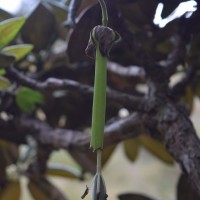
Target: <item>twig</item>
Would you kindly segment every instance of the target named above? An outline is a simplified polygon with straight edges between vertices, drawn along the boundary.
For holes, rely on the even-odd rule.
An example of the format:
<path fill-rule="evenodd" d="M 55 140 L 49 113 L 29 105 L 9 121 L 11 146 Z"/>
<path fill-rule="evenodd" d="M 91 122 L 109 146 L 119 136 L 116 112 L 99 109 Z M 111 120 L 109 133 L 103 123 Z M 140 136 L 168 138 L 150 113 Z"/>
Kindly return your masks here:
<path fill-rule="evenodd" d="M 75 26 L 76 22 L 75 21 L 77 11 L 82 1 L 83 0 L 71 0 L 69 6 L 68 10 L 67 19 L 64 23 L 64 26 L 68 26 L 72 27 Z"/>
<path fill-rule="evenodd" d="M 19 84 L 38 90 L 42 92 L 46 91 L 51 92 L 58 90 L 63 90 L 61 89 L 68 90 L 73 91 L 73 90 L 80 94 L 83 98 L 83 96 L 88 96 L 92 98 L 93 93 L 93 89 L 92 87 L 78 82 L 73 80 L 65 79 L 48 78 L 48 79 L 42 82 L 33 79 L 29 77 L 24 75 L 14 68 L 11 67 L 7 69 L 7 73 L 8 77 L 15 81 Z M 143 111 L 143 107 L 142 105 L 145 101 L 145 99 L 141 97 L 138 97 L 124 93 L 109 89 L 107 89 L 107 96 L 108 100 L 116 101 L 117 102 L 123 105 L 124 107 L 129 108 L 135 110 Z"/>
<path fill-rule="evenodd" d="M 5 140 L 14 141 L 17 143 L 26 143 L 26 135 L 32 135 L 38 141 L 42 144 L 51 146 L 56 149 L 60 148 L 69 149 L 69 148 L 88 149 L 90 139 L 88 135 L 80 131 L 66 129 L 56 128 L 51 127 L 47 124 L 38 120 L 33 119 L 25 117 L 22 117 L 17 119 L 5 122 L 6 121 L 0 120 L 1 133 L 0 137 Z M 106 126 L 105 131 L 105 146 L 117 143 L 124 140 L 128 138 L 135 137 L 140 134 L 139 130 L 141 126 L 140 116 L 135 113 L 128 117 L 123 119 L 118 120 L 109 125 Z"/>

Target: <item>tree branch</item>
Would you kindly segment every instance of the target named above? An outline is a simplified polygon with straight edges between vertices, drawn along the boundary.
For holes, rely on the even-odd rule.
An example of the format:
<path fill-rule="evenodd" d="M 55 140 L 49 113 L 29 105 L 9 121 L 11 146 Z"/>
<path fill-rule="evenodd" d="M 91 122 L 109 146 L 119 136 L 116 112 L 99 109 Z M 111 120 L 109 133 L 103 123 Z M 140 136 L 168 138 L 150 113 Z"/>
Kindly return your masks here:
<path fill-rule="evenodd" d="M 199 68 L 193 65 L 191 66 L 189 66 L 186 72 L 184 77 L 171 89 L 171 94 L 176 98 L 174 99 L 179 99 L 182 95 L 183 97 L 186 88 L 194 79 L 195 76 L 198 69 Z"/>
<path fill-rule="evenodd" d="M 156 107 L 154 111 L 150 111 L 148 116 L 146 119 L 145 124 L 149 120 L 147 126 L 153 128 L 157 127 L 157 131 L 159 131 L 160 136 L 162 140 L 165 144 L 168 150 L 173 156 L 178 163 L 179 163 L 183 170 L 188 176 L 191 182 L 200 196 L 200 173 L 199 169 L 200 163 L 200 141 L 196 133 L 192 123 L 186 114 L 180 106 L 177 106 L 169 101 L 162 101 L 162 104 Z"/>
<path fill-rule="evenodd" d="M 143 68 L 138 66 L 134 66 L 124 67 L 120 65 L 117 63 L 112 62 L 108 62 L 107 69 L 108 67 L 108 71 L 126 78 L 141 78 L 139 79 L 144 80 L 145 78 L 145 72 Z"/>
<path fill-rule="evenodd" d="M 29 77 L 24 75 L 12 67 L 11 67 L 7 69 L 7 73 L 8 77 L 15 81 L 19 84 L 44 92 L 45 91 L 52 92 L 50 91 L 60 90 L 64 89 L 65 90 L 75 91 L 81 95 L 82 97 L 84 96 L 88 96 L 92 98 L 93 92 L 93 87 L 83 84 L 73 80 L 65 79 L 48 78 L 46 81 L 42 82 L 33 79 Z M 141 97 L 138 97 L 124 93 L 116 91 L 111 89 L 107 89 L 107 99 L 110 100 L 115 101 L 118 103 L 122 104 L 124 107 L 129 108 L 134 110 L 138 110 L 142 111 L 143 110 L 141 105 L 144 103 L 145 99 Z"/>
<path fill-rule="evenodd" d="M 26 139 L 27 135 L 32 135 L 36 140 L 42 144 L 51 146 L 56 149 L 61 148 L 66 149 L 75 148 L 79 148 L 83 149 L 85 148 L 89 148 L 90 139 L 89 135 L 80 131 L 72 130 L 57 128 L 52 128 L 47 124 L 38 120 L 32 119 L 25 117 L 24 117 L 8 122 L 0 121 L 0 126 L 2 131 L 0 135 L 1 138 L 11 141 L 15 141 L 17 143 L 26 143 Z M 141 124 L 140 115 L 135 113 L 126 118 L 120 119 L 116 121 L 111 124 L 106 126 L 105 131 L 105 145 L 115 144 L 119 142 L 129 138 L 134 137 L 141 133 Z"/>

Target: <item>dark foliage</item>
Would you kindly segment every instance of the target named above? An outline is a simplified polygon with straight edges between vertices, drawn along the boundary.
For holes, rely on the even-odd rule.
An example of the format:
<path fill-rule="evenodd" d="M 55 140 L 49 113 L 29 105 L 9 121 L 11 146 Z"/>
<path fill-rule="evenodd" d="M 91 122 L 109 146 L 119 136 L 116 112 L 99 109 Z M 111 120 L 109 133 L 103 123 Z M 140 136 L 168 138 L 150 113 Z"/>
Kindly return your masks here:
<path fill-rule="evenodd" d="M 0 185 L 2 189 L 15 188 L 17 192 L 14 197 L 19 196 L 19 182 L 10 182 L 6 173 L 6 168 L 11 164 L 18 166 L 20 173 L 26 176 L 29 180 L 28 188 L 36 200 L 43 199 L 62 200 L 66 199 L 57 188 L 46 179 L 46 174 L 50 174 L 83 180 L 86 172 L 95 173 L 95 156 L 89 149 L 89 136 L 87 132 L 91 125 L 91 117 L 94 71 L 94 61 L 86 56 L 85 51 L 90 35 L 90 31 L 97 25 L 101 24 L 101 10 L 97 0 L 71 0 L 69 5 L 65 4 L 60 1 L 49 0 L 40 2 L 27 18 L 21 25 L 17 26 L 19 30 L 12 37 L 8 34 L 14 30 L 3 32 L 0 25 L 0 142 Z M 200 97 L 200 14 L 199 3 L 196 11 L 188 18 L 184 15 L 171 21 L 163 28 L 159 28 L 153 21 L 158 3 L 162 2 L 164 6 L 162 18 L 169 16 L 180 3 L 186 1 L 146 0 L 106 0 L 109 17 L 109 26 L 119 34 L 121 38 L 119 43 L 113 45 L 108 58 L 108 72 L 107 103 L 105 137 L 105 146 L 103 158 L 103 165 L 109 159 L 118 143 L 123 142 L 125 152 L 128 159 L 133 161 L 137 158 L 139 147 L 144 147 L 160 159 L 169 164 L 176 162 L 180 165 L 184 174 L 179 180 L 177 196 L 177 200 L 196 200 L 200 194 L 200 142 L 190 118 L 193 108 L 194 97 Z M 63 149 L 69 152 L 81 168 L 81 172 L 66 166 L 48 166 L 48 160 L 51 153 L 59 149 Z M 147 200 L 151 198 L 135 194 L 121 194 L 119 200 Z M 23 44 L 28 43 L 33 45 L 33 51 L 31 46 L 17 46 L 14 53 L 6 46 Z M 0 21 L 13 17 L 1 9 L 0 14 Z M 19 148 L 20 144 L 25 144 L 28 150 L 19 154 Z M 125 108 L 129 114 L 125 117 L 119 116 L 119 111 Z M 4 38 L 8 38 L 7 43 L 3 43 Z M 173 78 L 175 83 L 170 82 Z M 187 196 L 182 194 L 187 192 Z"/>

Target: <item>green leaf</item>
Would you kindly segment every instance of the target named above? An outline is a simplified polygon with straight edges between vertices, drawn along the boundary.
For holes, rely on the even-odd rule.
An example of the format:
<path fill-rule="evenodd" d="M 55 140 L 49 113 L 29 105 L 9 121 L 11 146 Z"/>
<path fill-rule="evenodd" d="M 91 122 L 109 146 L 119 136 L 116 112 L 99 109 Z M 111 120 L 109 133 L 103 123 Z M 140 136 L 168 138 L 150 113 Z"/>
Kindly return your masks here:
<path fill-rule="evenodd" d="M 0 69 L 0 76 L 4 76 L 6 74 L 6 70 L 2 69 Z"/>
<path fill-rule="evenodd" d="M 50 163 L 52 164 L 48 164 L 46 174 L 48 175 L 57 176 L 64 177 L 72 179 L 80 179 L 81 177 L 81 172 L 78 170 L 74 168 L 61 164 L 60 164 Z"/>
<path fill-rule="evenodd" d="M 164 144 L 157 140 L 147 135 L 140 135 L 139 138 L 139 140 L 142 146 L 155 156 L 161 160 L 168 164 L 173 164 L 174 162 L 174 161 L 173 157 L 169 154 L 164 145 Z"/>
<path fill-rule="evenodd" d="M 102 168 L 108 160 L 109 160 L 117 145 L 112 145 L 104 147 L 102 154 Z"/>
<path fill-rule="evenodd" d="M 4 10 L 0 8 L 0 21 L 2 21 L 13 17 L 11 14 Z"/>
<path fill-rule="evenodd" d="M 123 142 L 124 150 L 126 156 L 131 162 L 135 161 L 138 155 L 140 145 L 140 141 L 137 139 L 129 139 L 127 140 L 126 140 Z"/>
<path fill-rule="evenodd" d="M 9 66 L 15 61 L 15 57 L 12 55 L 4 53 L 0 51 L 0 68 L 8 67 Z"/>
<path fill-rule="evenodd" d="M 29 180 L 28 187 L 29 191 L 32 197 L 32 199 L 37 200 L 41 200 L 39 199 L 44 200 L 49 200 L 49 197 L 45 191 L 44 192 L 42 187 L 41 189 L 41 186 L 35 182 L 31 180 L 30 182 Z"/>
<path fill-rule="evenodd" d="M 15 61 L 18 61 L 23 58 L 29 53 L 30 53 L 33 48 L 33 45 L 29 44 L 22 44 L 18 45 L 14 45 L 6 47 L 3 49 L 1 50 L 4 52 L 8 54 L 10 54 L 14 56 L 15 56 Z"/>
<path fill-rule="evenodd" d="M 32 112 L 35 108 L 36 104 L 40 104 L 44 102 L 44 98 L 42 94 L 39 92 L 31 89 L 27 87 L 21 87 L 17 93 L 16 96 L 16 102 L 20 109 L 24 112 Z"/>
<path fill-rule="evenodd" d="M 15 180 L 17 181 L 9 181 L 7 185 L 2 189 L 0 198 L 3 200 L 13 199 L 18 200 L 20 200 L 21 192 L 21 188 L 19 180 Z"/>
<path fill-rule="evenodd" d="M 0 76 L 0 89 L 6 89 L 10 87 L 11 85 L 11 83 L 7 78 Z"/>
<path fill-rule="evenodd" d="M 148 135 L 140 135 L 139 138 L 138 138 L 142 146 L 155 156 L 164 162 L 168 164 L 174 164 L 174 160 L 170 154 L 168 152 L 165 147 L 163 143 L 160 142 L 160 141 L 153 138 Z"/>
<path fill-rule="evenodd" d="M 42 2 L 37 5 L 37 6 L 31 14 L 27 19 L 26 22 L 21 31 L 21 36 L 23 40 L 25 43 L 29 43 L 34 45 L 34 47 L 33 51 L 37 52 L 43 49 L 48 47 L 54 40 L 56 35 L 56 20 L 55 16 L 52 12 L 51 8 L 49 5 L 42 1 Z"/>
<path fill-rule="evenodd" d="M 1 49 L 10 43 L 16 36 L 25 22 L 26 19 L 23 17 L 16 17 L 18 18 L 14 18 L 2 21 L 1 23 L 0 21 L 0 49 Z"/>

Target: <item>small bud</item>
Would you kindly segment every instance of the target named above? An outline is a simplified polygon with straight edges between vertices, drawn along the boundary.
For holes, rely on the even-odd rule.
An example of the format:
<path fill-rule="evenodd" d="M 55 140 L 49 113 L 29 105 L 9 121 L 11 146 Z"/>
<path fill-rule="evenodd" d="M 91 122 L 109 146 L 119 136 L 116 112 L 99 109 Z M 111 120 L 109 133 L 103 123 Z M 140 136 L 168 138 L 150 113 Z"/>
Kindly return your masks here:
<path fill-rule="evenodd" d="M 92 196 L 92 200 L 106 200 L 108 196 L 106 192 L 106 188 L 104 180 L 101 174 L 97 173 L 94 177 L 93 181 Z"/>
<path fill-rule="evenodd" d="M 90 34 L 90 38 L 86 49 L 85 51 L 88 56 L 94 58 L 95 52 L 95 50 L 98 44 L 102 56 L 109 56 L 110 51 L 113 45 L 113 44 L 117 43 L 120 39 L 120 35 L 115 31 L 110 28 L 105 26 L 100 26 L 100 25 L 93 28 Z"/>

